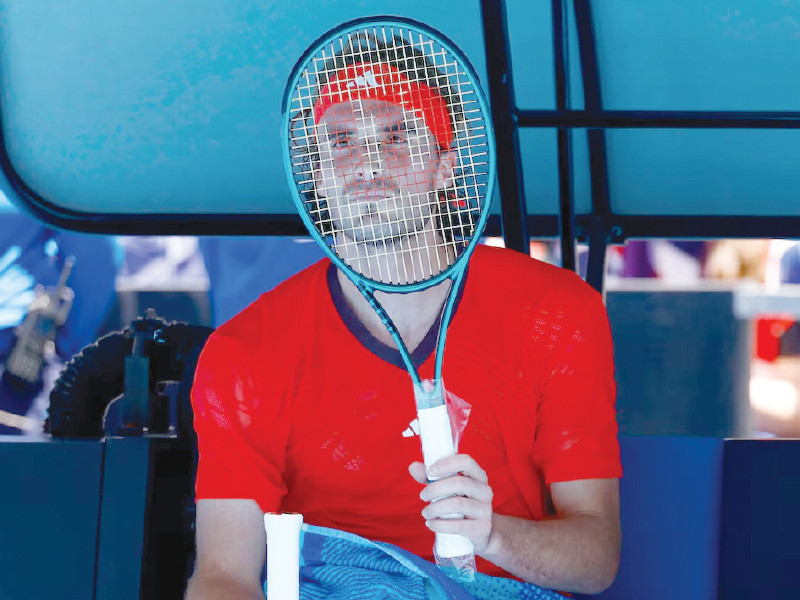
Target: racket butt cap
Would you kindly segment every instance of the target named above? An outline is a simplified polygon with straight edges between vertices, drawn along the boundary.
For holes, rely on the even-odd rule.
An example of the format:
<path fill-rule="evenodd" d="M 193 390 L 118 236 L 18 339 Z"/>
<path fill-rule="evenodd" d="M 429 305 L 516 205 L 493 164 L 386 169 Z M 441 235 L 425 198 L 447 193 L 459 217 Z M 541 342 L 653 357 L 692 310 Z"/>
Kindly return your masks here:
<path fill-rule="evenodd" d="M 440 557 L 449 559 L 463 556 L 466 557 L 474 554 L 474 545 L 472 541 L 462 535 L 440 533 L 436 535 L 435 548 L 436 554 Z"/>

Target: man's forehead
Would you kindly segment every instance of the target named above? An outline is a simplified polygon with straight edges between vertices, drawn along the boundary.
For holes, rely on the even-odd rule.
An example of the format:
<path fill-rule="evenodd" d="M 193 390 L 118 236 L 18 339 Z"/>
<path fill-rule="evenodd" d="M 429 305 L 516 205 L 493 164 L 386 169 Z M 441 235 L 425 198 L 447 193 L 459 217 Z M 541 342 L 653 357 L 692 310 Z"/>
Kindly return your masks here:
<path fill-rule="evenodd" d="M 399 127 L 418 130 L 427 129 L 424 119 L 414 112 L 408 110 L 402 106 L 386 101 L 363 99 L 355 99 L 357 100 L 340 102 L 333 105 L 327 110 L 320 120 L 318 126 L 330 131 L 346 127 L 369 128 L 373 127 L 381 129 Z"/>
<path fill-rule="evenodd" d="M 335 105 L 341 104 L 338 121 L 349 119 L 353 122 L 370 123 L 383 115 L 370 109 L 372 102 L 383 102 L 389 105 L 388 111 L 397 110 L 410 111 L 410 115 L 397 116 L 407 127 L 419 117 L 442 148 L 449 149 L 453 141 L 454 128 L 447 103 L 435 85 L 428 81 L 417 80 L 416 72 L 412 73 L 383 62 L 359 62 L 339 70 L 323 86 L 313 106 L 313 122 L 320 123 L 327 112 Z"/>

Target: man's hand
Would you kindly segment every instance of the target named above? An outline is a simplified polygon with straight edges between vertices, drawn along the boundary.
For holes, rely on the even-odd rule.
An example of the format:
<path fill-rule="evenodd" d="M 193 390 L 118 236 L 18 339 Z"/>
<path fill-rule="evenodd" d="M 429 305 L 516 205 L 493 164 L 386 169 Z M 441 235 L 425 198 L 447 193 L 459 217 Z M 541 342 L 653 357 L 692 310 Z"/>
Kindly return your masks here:
<path fill-rule="evenodd" d="M 419 496 L 430 503 L 423 512 L 428 527 L 434 532 L 461 534 L 475 543 L 475 553 L 522 579 L 546 588 L 590 594 L 596 594 L 611 586 L 619 566 L 620 538 L 618 481 L 614 479 L 580 480 L 554 483 L 548 488 L 557 516 L 541 521 L 536 521 L 494 513 L 492 507 L 493 493 L 484 470 L 469 456 L 462 454 L 443 459 L 432 466 L 432 477 L 445 477 L 428 484 L 424 465 L 419 462 L 412 463 L 408 469 L 416 481 L 426 485 Z M 464 514 L 464 520 L 442 518 L 455 513 Z"/>
<path fill-rule="evenodd" d="M 492 506 L 493 492 L 486 473 L 473 458 L 465 454 L 457 454 L 440 460 L 431 466 L 430 473 L 432 477 L 443 477 L 429 484 L 424 464 L 420 462 L 414 462 L 409 467 L 409 472 L 416 481 L 422 484 L 427 484 L 420 494 L 421 498 L 429 503 L 422 513 L 428 528 L 437 533 L 459 534 L 473 541 L 476 555 L 482 553 L 488 546 L 492 531 L 493 510 Z M 453 518 L 452 515 L 463 515 L 463 518 Z"/>

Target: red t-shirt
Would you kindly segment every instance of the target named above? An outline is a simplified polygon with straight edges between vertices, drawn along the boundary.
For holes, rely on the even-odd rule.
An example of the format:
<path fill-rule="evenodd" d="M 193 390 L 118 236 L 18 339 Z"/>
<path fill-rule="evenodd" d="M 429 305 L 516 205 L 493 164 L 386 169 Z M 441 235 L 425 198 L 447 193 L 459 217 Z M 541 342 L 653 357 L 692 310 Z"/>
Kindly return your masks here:
<path fill-rule="evenodd" d="M 263 510 L 301 512 L 308 523 L 347 530 L 368 538 L 387 541 L 431 560 L 434 534 L 424 526 L 419 484 L 408 475 L 408 464 L 421 459 L 421 445 L 411 426 L 416 417 L 412 383 L 395 350 L 374 339 L 343 303 L 331 263 L 325 258 L 264 295 L 211 335 L 200 357 L 192 393 L 200 455 L 196 486 L 197 498 L 254 498 Z M 507 250 L 478 246 L 470 262 L 466 283 L 447 334 L 443 371 L 445 388 L 473 406 L 458 451 L 471 455 L 487 473 L 494 495 L 494 512 L 539 520 L 547 517 L 543 487 L 553 482 L 621 476 L 615 407 L 612 346 L 607 317 L 599 295 L 573 273 Z M 422 379 L 433 377 L 435 329 L 414 353 Z M 494 575 L 509 574 L 479 558 L 479 571 Z"/>

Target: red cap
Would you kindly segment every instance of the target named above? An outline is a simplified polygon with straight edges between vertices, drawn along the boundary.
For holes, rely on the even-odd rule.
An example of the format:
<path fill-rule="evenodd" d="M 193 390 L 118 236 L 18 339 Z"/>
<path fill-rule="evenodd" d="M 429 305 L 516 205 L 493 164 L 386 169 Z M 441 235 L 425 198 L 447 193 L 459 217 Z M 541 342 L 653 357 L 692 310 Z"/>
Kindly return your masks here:
<path fill-rule="evenodd" d="M 446 102 L 436 90 L 423 82 L 409 80 L 401 71 L 390 65 L 383 63 L 357 63 L 338 71 L 324 86 L 314 106 L 313 112 L 314 122 L 318 123 L 328 108 L 337 103 L 367 98 L 385 101 L 400 105 L 406 109 L 415 113 L 423 119 L 441 147 L 448 150 L 452 144 L 453 128 Z"/>

